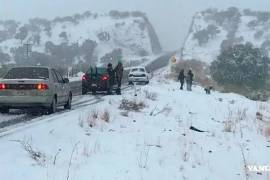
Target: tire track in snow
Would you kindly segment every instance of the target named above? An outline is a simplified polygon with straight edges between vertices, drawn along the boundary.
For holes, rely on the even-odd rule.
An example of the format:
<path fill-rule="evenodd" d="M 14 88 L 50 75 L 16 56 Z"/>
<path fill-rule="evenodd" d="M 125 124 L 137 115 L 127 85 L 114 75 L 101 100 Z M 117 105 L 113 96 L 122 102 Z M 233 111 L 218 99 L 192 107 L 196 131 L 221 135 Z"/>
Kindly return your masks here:
<path fill-rule="evenodd" d="M 104 101 L 103 97 L 106 95 L 102 94 L 100 95 L 90 96 L 87 99 L 87 95 L 81 96 L 83 95 L 78 96 L 74 96 L 76 97 L 75 103 L 74 101 L 72 105 L 72 110 L 68 111 L 63 109 L 59 110 L 57 113 L 50 115 L 39 114 L 37 115 L 25 114 L 25 116 L 21 117 L 17 117 L 13 119 L 6 121 L 0 122 L 0 137 L 2 137 L 14 132 L 16 129 L 21 128 L 25 128 L 30 125 L 41 121 L 48 122 L 48 121 L 57 119 L 59 115 L 62 115 L 69 112 L 83 108 L 90 105 L 94 105 Z M 126 86 L 124 87 L 123 87 L 122 91 L 126 91 L 130 89 L 132 87 L 130 86 Z"/>

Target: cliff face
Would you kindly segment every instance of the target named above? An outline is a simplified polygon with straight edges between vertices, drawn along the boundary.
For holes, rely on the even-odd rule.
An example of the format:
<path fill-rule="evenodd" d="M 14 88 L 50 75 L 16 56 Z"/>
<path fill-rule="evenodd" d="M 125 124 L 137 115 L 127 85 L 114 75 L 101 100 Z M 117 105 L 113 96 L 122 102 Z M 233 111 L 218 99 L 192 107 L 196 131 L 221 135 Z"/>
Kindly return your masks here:
<path fill-rule="evenodd" d="M 29 22 L 25 24 L 11 20 L 9 21 L 0 21 L 0 63 L 37 64 L 45 65 L 55 63 L 78 64 L 76 63 L 85 62 L 99 64 L 103 64 L 109 61 L 115 61 L 120 58 L 130 61 L 134 60 L 141 60 L 160 52 L 161 48 L 159 40 L 153 27 L 144 13 L 138 12 L 126 12 L 112 11 L 107 14 L 99 14 L 88 11 L 84 13 L 66 17 L 58 17 L 53 20 L 49 20 L 37 18 L 29 20 Z M 27 45 L 31 53 L 27 53 Z"/>

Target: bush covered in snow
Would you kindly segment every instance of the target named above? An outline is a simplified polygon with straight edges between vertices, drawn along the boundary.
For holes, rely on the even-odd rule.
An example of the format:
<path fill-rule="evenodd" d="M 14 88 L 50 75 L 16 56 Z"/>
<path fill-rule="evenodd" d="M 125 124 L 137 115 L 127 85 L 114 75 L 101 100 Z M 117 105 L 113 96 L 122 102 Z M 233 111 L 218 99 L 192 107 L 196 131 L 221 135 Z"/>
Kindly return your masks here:
<path fill-rule="evenodd" d="M 216 60 L 212 62 L 211 67 L 210 66 L 212 76 L 218 83 L 223 85 L 234 84 L 245 86 L 255 89 L 263 87 L 268 77 L 268 71 L 269 57 L 265 56 L 261 53 L 260 49 L 254 48 L 252 44 L 246 43 L 247 44 L 234 45 L 223 51 L 221 53 Z"/>
<path fill-rule="evenodd" d="M 199 31 L 194 34 L 193 38 L 198 40 L 199 45 L 202 46 L 202 45 L 207 43 L 209 39 L 215 37 L 213 36 L 217 36 L 215 35 L 221 32 L 220 31 L 217 26 L 210 24 L 212 25 L 207 25 L 209 26 L 205 29 L 203 29 Z"/>
<path fill-rule="evenodd" d="M 130 100 L 126 99 L 122 99 L 121 103 L 119 107 L 119 109 L 125 110 L 128 111 L 134 111 L 138 112 L 139 111 L 145 107 L 145 103 L 142 101 Z"/>

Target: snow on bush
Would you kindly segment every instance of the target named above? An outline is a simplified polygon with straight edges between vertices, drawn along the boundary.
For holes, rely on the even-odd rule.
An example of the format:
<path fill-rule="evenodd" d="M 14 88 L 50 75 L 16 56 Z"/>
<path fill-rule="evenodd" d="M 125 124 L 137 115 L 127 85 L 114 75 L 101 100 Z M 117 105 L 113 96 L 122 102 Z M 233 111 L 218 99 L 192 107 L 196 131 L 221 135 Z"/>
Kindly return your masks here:
<path fill-rule="evenodd" d="M 93 111 L 86 113 L 88 114 L 83 114 L 79 115 L 78 120 L 78 125 L 82 128 L 84 128 L 85 124 L 89 127 L 92 128 L 101 125 L 101 127 L 103 126 L 102 122 L 104 122 L 109 123 L 111 118 L 110 115 L 109 111 L 107 110 L 100 111 L 96 110 L 91 110 Z"/>
<path fill-rule="evenodd" d="M 134 99 L 135 100 L 122 99 L 121 103 L 119 107 L 119 109 L 125 110 L 128 111 L 133 111 L 138 112 L 143 109 L 144 109 L 146 105 L 145 104 L 143 101 L 138 101 Z"/>
<path fill-rule="evenodd" d="M 106 110 L 101 114 L 101 118 L 100 116 L 101 120 L 102 120 L 108 123 L 110 122 L 110 113 Z"/>

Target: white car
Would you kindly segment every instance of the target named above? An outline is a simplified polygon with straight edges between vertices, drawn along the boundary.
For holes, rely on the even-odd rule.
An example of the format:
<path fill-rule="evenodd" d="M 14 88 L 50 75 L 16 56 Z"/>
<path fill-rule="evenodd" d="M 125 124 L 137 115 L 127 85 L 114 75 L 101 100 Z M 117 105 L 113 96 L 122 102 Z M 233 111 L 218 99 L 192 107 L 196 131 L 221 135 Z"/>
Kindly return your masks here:
<path fill-rule="evenodd" d="M 145 67 L 133 67 L 132 69 L 131 67 L 128 77 L 128 83 L 130 84 L 134 84 L 134 82 L 136 82 L 148 84 L 149 82 L 149 77 L 150 77 L 148 72 L 147 72 Z"/>

